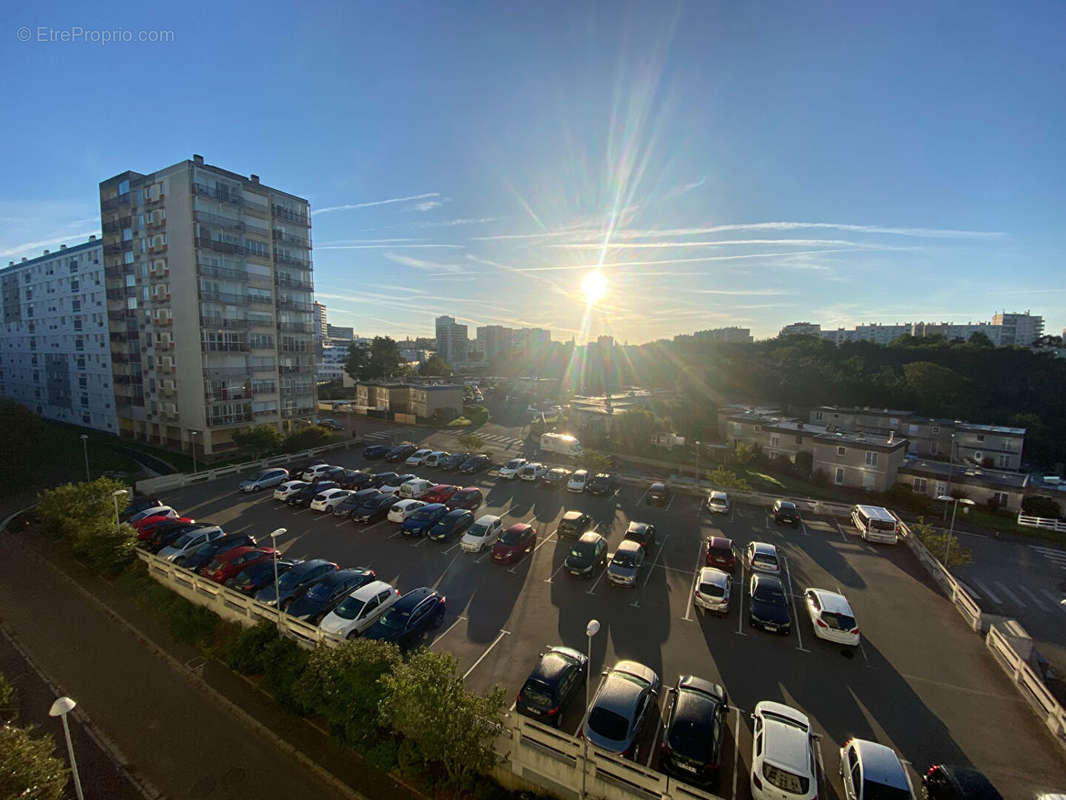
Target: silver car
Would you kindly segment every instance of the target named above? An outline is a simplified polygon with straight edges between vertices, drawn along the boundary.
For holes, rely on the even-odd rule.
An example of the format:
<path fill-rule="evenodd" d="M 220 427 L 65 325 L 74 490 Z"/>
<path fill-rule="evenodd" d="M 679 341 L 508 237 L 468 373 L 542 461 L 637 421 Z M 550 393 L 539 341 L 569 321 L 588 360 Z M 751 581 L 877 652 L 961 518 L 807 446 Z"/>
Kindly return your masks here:
<path fill-rule="evenodd" d="M 589 708 L 580 732 L 589 743 L 602 750 L 625 757 L 633 757 L 641 730 L 660 690 L 660 678 L 653 669 L 634 661 L 624 660 L 618 662 L 604 677 Z"/>
<path fill-rule="evenodd" d="M 212 525 L 190 529 L 181 535 L 168 546 L 161 549 L 156 555 L 169 561 L 174 561 L 202 545 L 222 537 L 224 533 L 221 527 L 217 525 Z"/>
<path fill-rule="evenodd" d="M 254 477 L 241 482 L 239 487 L 242 492 L 249 493 L 275 487 L 288 480 L 289 475 L 288 470 L 281 468 L 273 468 L 264 470 Z"/>
<path fill-rule="evenodd" d="M 609 581 L 617 585 L 626 586 L 635 586 L 645 558 L 645 551 L 637 541 L 626 539 L 621 542 L 612 557 L 607 569 L 607 576 Z"/>

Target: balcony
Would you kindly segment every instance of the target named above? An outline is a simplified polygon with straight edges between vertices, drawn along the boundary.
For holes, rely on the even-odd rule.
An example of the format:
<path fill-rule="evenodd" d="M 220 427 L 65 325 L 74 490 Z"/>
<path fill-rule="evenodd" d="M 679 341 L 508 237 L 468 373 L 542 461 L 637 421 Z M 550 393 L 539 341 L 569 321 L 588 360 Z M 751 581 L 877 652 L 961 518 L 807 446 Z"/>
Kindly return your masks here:
<path fill-rule="evenodd" d="M 127 294 L 125 289 L 106 289 L 106 296 L 108 300 L 121 300 L 126 298 Z"/>
<path fill-rule="evenodd" d="M 275 218 L 290 223 L 302 225 L 306 227 L 310 227 L 310 220 L 307 215 L 301 214 L 281 206 L 272 205 L 272 213 Z"/>
<path fill-rule="evenodd" d="M 166 228 L 166 219 L 161 220 L 147 223 L 146 227 L 148 231 L 160 231 Z"/>
<path fill-rule="evenodd" d="M 313 309 L 313 304 L 309 302 L 295 300 L 283 297 L 278 300 L 278 305 L 280 308 L 305 312 L 311 312 Z"/>
<path fill-rule="evenodd" d="M 155 325 L 160 326 L 167 327 L 172 326 L 173 322 L 171 317 L 165 317 L 163 318 L 155 319 L 154 321 Z"/>
<path fill-rule="evenodd" d="M 311 240 L 286 233 L 276 228 L 273 232 L 273 237 L 276 243 L 307 249 L 311 249 Z"/>
<path fill-rule="evenodd" d="M 246 282 L 252 278 L 248 271 L 210 265 L 200 264 L 199 271 L 201 276 L 240 281 Z"/>
<path fill-rule="evenodd" d="M 313 333 L 313 325 L 309 323 L 278 322 L 278 329 L 283 332 L 302 333 Z"/>
<path fill-rule="evenodd" d="M 275 252 L 274 257 L 275 263 L 279 265 L 294 267 L 302 270 L 309 271 L 312 269 L 310 262 L 297 259 Z"/>
<path fill-rule="evenodd" d="M 165 200 L 165 193 L 160 192 L 157 197 L 144 201 L 144 205 L 146 209 L 156 208 L 162 205 Z"/>
<path fill-rule="evenodd" d="M 242 305 L 247 301 L 244 295 L 221 292 L 212 290 L 200 289 L 200 295 L 201 301 L 210 302 L 219 302 L 227 304 Z"/>
<path fill-rule="evenodd" d="M 243 208 L 246 213 L 251 213 L 266 218 L 269 214 L 269 206 L 265 203 L 261 203 L 248 198 L 243 198 Z"/>
<path fill-rule="evenodd" d="M 249 352 L 250 346 L 247 341 L 225 341 L 221 342 L 215 341 L 202 341 L 201 346 L 202 352 Z"/>
<path fill-rule="evenodd" d="M 209 198 L 221 203 L 228 203 L 239 206 L 242 205 L 242 199 L 239 195 L 231 194 L 227 191 L 219 191 L 217 187 L 214 189 L 193 181 L 192 190 L 196 195 Z"/>
<path fill-rule="evenodd" d="M 160 293 L 151 295 L 151 302 L 157 304 L 167 303 L 170 302 L 171 296 L 169 293 Z"/>
<path fill-rule="evenodd" d="M 122 229 L 131 227 L 132 220 L 131 216 L 124 216 L 111 221 L 105 222 L 102 225 L 102 232 L 106 234 L 121 232 Z"/>
<path fill-rule="evenodd" d="M 246 329 L 251 325 L 247 319 L 231 319 L 223 317 L 200 317 L 201 328 L 208 329 L 210 328 L 231 330 Z"/>
<path fill-rule="evenodd" d="M 247 366 L 231 367 L 220 367 L 204 366 L 204 372 L 208 379 L 231 377 L 236 376 L 247 377 L 250 371 Z"/>
<path fill-rule="evenodd" d="M 242 424 L 243 423 L 252 421 L 253 418 L 250 409 L 249 411 L 236 414 L 217 416 L 208 415 L 207 420 L 207 426 L 213 427 Z"/>
<path fill-rule="evenodd" d="M 198 210 L 194 212 L 194 220 L 207 225 L 219 228 L 244 232 L 244 225 L 241 220 Z"/>
<path fill-rule="evenodd" d="M 208 249 L 213 251 L 231 255 L 245 255 L 246 249 L 243 245 L 211 239 L 210 237 L 200 236 L 194 240 L 197 247 Z"/>
<path fill-rule="evenodd" d="M 119 255 L 126 251 L 131 251 L 133 246 L 132 241 L 125 241 L 105 245 L 104 249 L 105 255 Z"/>
<path fill-rule="evenodd" d="M 148 247 L 148 253 L 150 254 L 157 255 L 165 253 L 167 250 L 167 246 L 165 243 Z"/>
<path fill-rule="evenodd" d="M 128 205 L 130 202 L 130 193 L 128 192 L 105 200 L 101 200 L 101 211 L 109 211 L 124 205 Z"/>
<path fill-rule="evenodd" d="M 289 278 L 279 277 L 276 282 L 279 288 L 297 290 L 305 290 L 309 291 L 313 290 L 313 283 L 310 281 L 305 281 Z"/>

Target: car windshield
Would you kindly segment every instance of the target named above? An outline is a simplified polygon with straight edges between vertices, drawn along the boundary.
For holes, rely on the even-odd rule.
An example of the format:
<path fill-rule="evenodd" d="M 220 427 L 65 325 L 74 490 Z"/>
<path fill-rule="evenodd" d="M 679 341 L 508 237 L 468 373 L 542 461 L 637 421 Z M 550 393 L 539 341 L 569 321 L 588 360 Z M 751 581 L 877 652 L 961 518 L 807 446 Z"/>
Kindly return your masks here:
<path fill-rule="evenodd" d="M 523 464 L 522 460 L 516 459 L 508 462 L 505 468 L 512 469 L 516 469 Z"/>
<path fill-rule="evenodd" d="M 698 590 L 700 594 L 712 597 L 724 597 L 725 593 L 724 587 L 714 583 L 709 583 L 701 582 L 699 585 Z"/>
<path fill-rule="evenodd" d="M 782 590 L 778 585 L 760 581 L 756 586 L 753 595 L 754 599 L 774 605 L 785 605 L 786 601 L 785 596 Z"/>
<path fill-rule="evenodd" d="M 752 559 L 753 564 L 759 565 L 770 568 L 777 568 L 778 565 L 776 557 L 766 554 L 755 554 Z"/>
<path fill-rule="evenodd" d="M 171 546 L 177 548 L 181 548 L 185 547 L 199 535 L 193 532 L 189 532 L 181 535 L 173 542 Z"/>
<path fill-rule="evenodd" d="M 474 523 L 468 530 L 468 535 L 475 537 L 483 537 L 487 535 L 489 526 L 481 523 Z"/>
<path fill-rule="evenodd" d="M 411 614 L 411 610 L 402 610 L 392 606 L 379 620 L 380 624 L 394 630 L 403 630 L 406 626 Z"/>
<path fill-rule="evenodd" d="M 636 566 L 637 560 L 637 556 L 635 552 L 631 551 L 617 551 L 612 560 L 615 565 L 628 568 Z"/>
<path fill-rule="evenodd" d="M 763 769 L 764 776 L 770 784 L 786 792 L 798 795 L 806 795 L 808 791 L 810 782 L 808 777 L 797 775 L 764 762 Z"/>
<path fill-rule="evenodd" d="M 500 536 L 500 542 L 506 545 L 512 545 L 520 543 L 524 533 L 524 529 L 509 529 Z"/>
<path fill-rule="evenodd" d="M 471 499 L 475 496 L 475 492 L 471 491 L 472 492 L 459 491 L 461 492 L 455 492 L 452 496 L 452 502 L 463 502 L 467 501 Z"/>
<path fill-rule="evenodd" d="M 364 607 L 365 602 L 354 597 L 348 596 L 334 611 L 335 614 L 344 619 L 356 619 Z"/>
<path fill-rule="evenodd" d="M 287 573 L 283 576 L 279 578 L 279 587 L 284 590 L 293 588 L 306 579 L 308 573 L 302 570 L 294 570 Z"/>
<path fill-rule="evenodd" d="M 904 788 L 891 786 L 867 780 L 863 782 L 861 797 L 865 800 L 909 800 L 912 796 L 909 790 Z"/>
<path fill-rule="evenodd" d="M 410 518 L 416 521 L 433 521 L 439 514 L 440 509 L 436 508 L 431 509 L 421 508 L 411 514 Z"/>
<path fill-rule="evenodd" d="M 551 708 L 554 704 L 554 700 L 552 691 L 550 686 L 541 681 L 530 678 L 526 682 L 522 689 L 521 694 L 523 700 L 530 705 L 540 708 Z"/>
<path fill-rule="evenodd" d="M 855 619 L 851 616 L 845 614 L 828 612 L 823 611 L 821 615 L 822 620 L 831 628 L 839 630 L 850 631 L 856 627 Z"/>
<path fill-rule="evenodd" d="M 732 556 L 732 549 L 727 545 L 720 546 L 712 546 L 708 549 L 712 555 L 719 557 L 723 557 L 727 558 Z"/>
<path fill-rule="evenodd" d="M 613 711 L 598 706 L 593 709 L 589 715 L 587 724 L 591 730 L 609 740 L 618 741 L 624 740 L 628 732 L 629 724 L 625 718 Z"/>
<path fill-rule="evenodd" d="M 338 587 L 331 581 L 325 581 L 317 583 L 311 587 L 307 594 L 307 598 L 316 601 L 324 601 L 329 599 L 334 593 Z"/>
<path fill-rule="evenodd" d="M 687 757 L 702 760 L 714 741 L 714 729 L 703 720 L 685 717 L 675 719 L 670 728 L 667 740 L 669 744 L 674 750 Z"/>
<path fill-rule="evenodd" d="M 587 559 L 592 557 L 596 551 L 597 543 L 588 541 L 584 542 L 578 541 L 571 550 L 571 556 L 580 559 Z"/>

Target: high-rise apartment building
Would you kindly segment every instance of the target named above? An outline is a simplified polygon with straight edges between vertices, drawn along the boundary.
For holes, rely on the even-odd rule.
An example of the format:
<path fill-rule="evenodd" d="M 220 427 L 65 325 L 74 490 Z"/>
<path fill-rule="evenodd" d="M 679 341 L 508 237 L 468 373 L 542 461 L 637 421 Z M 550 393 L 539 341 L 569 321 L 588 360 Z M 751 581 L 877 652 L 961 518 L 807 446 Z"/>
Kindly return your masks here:
<path fill-rule="evenodd" d="M 1004 346 L 1013 346 L 1028 347 L 1044 334 L 1044 321 L 1042 316 L 1032 315 L 1027 311 L 1023 313 L 998 313 L 993 315 L 993 325 L 997 325 L 1002 327 L 999 343 Z"/>
<path fill-rule="evenodd" d="M 323 340 L 329 337 L 328 330 L 329 326 L 327 320 L 327 309 L 325 305 L 317 301 L 313 301 L 313 316 L 314 334 L 317 339 Z"/>
<path fill-rule="evenodd" d="M 783 326 L 780 330 L 779 337 L 799 335 L 807 335 L 820 336 L 821 332 L 821 324 L 805 322 L 797 322 Z"/>
<path fill-rule="evenodd" d="M 546 352 L 551 344 L 551 334 L 550 330 L 538 328 L 523 328 L 512 331 L 512 348 L 526 356 L 534 356 Z"/>
<path fill-rule="evenodd" d="M 307 200 L 261 184 L 257 175 L 245 176 L 204 163 L 201 155 L 152 173 L 124 172 L 99 184 L 107 299 L 119 435 L 186 449 L 194 446 L 206 453 L 231 447 L 233 430 L 261 423 L 283 426 L 288 420 L 313 414 L 316 407 L 314 372 L 312 273 L 309 205 Z"/>
<path fill-rule="evenodd" d="M 485 360 L 489 361 L 501 354 L 510 354 L 512 347 L 514 330 L 500 325 L 488 325 L 476 328 L 477 342 Z"/>
<path fill-rule="evenodd" d="M 351 341 L 356 338 L 354 328 L 345 326 L 336 326 L 331 324 L 327 324 L 326 337 L 331 340 L 338 339 L 342 339 L 346 341 Z"/>
<path fill-rule="evenodd" d="M 458 324 L 454 318 L 449 316 L 436 317 L 436 345 L 438 354 L 452 367 L 467 362 L 468 340 L 468 329 L 466 325 Z"/>
<path fill-rule="evenodd" d="M 3 317 L 0 332 L 0 395 L 16 400 L 43 417 L 114 433 L 117 429 L 105 287 L 102 243 L 93 236 L 86 243 L 53 251 L 32 259 L 25 258 L 0 270 L 0 301 Z"/>

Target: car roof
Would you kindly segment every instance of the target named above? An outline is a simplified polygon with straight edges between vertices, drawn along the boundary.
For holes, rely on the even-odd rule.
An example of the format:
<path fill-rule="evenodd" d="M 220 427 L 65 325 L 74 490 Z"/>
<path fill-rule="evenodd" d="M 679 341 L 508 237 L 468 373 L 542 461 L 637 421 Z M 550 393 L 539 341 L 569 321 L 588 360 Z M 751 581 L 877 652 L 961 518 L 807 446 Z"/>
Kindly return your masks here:
<path fill-rule="evenodd" d="M 581 535 L 578 540 L 580 542 L 597 542 L 604 539 L 602 535 L 594 531 L 587 531 Z"/>
<path fill-rule="evenodd" d="M 843 613 L 852 616 L 853 612 L 845 596 L 841 594 L 823 589 L 812 588 L 808 590 L 813 592 L 817 597 L 823 609 L 831 613 Z"/>
<path fill-rule="evenodd" d="M 612 673 L 616 672 L 623 673 L 637 677 L 645 681 L 650 684 L 654 684 L 657 680 L 657 675 L 652 669 L 638 662 L 631 660 L 619 660 L 614 666 L 611 671 Z"/>
<path fill-rule="evenodd" d="M 989 780 L 979 771 L 972 768 L 954 765 L 940 765 L 943 772 L 961 789 L 975 797 L 982 797 L 988 800 L 1001 797 Z M 978 791 L 984 794 L 977 795 Z"/>
<path fill-rule="evenodd" d="M 579 469 L 572 473 L 574 477 L 575 477 L 579 475 L 583 475 L 587 476 L 588 474 L 588 470 L 584 469 Z"/>
<path fill-rule="evenodd" d="M 811 770 L 809 758 L 809 721 L 803 714 L 785 705 L 771 701 L 763 701 L 756 705 L 756 713 L 761 713 L 764 720 L 764 758 L 769 762 L 800 775 L 809 775 Z"/>
<path fill-rule="evenodd" d="M 488 526 L 498 521 L 502 518 L 495 515 L 487 514 L 480 517 L 475 520 L 476 524 L 482 524 Z"/>
<path fill-rule="evenodd" d="M 645 687 L 641 685 L 622 674 L 612 671 L 606 676 L 596 696 L 595 705 L 612 711 L 623 717 L 628 721 L 632 721 L 637 703 L 643 692 Z"/>
<path fill-rule="evenodd" d="M 425 505 L 419 510 L 430 511 L 434 511 L 439 510 L 446 509 L 445 505 L 441 503 L 430 503 Z"/>
<path fill-rule="evenodd" d="M 716 491 L 712 491 L 710 497 L 713 499 L 728 499 L 728 495 L 725 491 L 720 491 L 714 490 Z"/>
<path fill-rule="evenodd" d="M 616 552 L 632 551 L 634 552 L 643 550 L 641 546 L 637 541 L 626 539 L 619 543 L 619 545 Z"/>
<path fill-rule="evenodd" d="M 556 680 L 575 666 L 574 661 L 580 662 L 581 658 L 575 658 L 576 652 L 568 648 L 556 647 L 544 653 L 531 673 L 529 677 L 550 683 Z"/>
<path fill-rule="evenodd" d="M 350 594 L 353 598 L 365 601 L 371 599 L 381 592 L 387 589 L 391 591 L 393 587 L 389 584 L 381 580 L 375 580 L 361 587 Z"/>
<path fill-rule="evenodd" d="M 449 488 L 458 488 L 450 484 L 442 483 L 436 483 L 430 489 L 440 491 Z"/>
<path fill-rule="evenodd" d="M 649 488 L 652 489 L 665 489 L 665 483 L 656 481 L 658 482 L 652 482 Z"/>
<path fill-rule="evenodd" d="M 776 584 L 784 592 L 784 587 L 780 578 L 776 575 L 771 575 L 759 572 L 753 572 L 751 576 L 752 581 L 757 584 L 761 582 L 770 585 Z"/>
<path fill-rule="evenodd" d="M 712 549 L 731 549 L 733 543 L 732 540 L 726 537 L 712 536 L 707 539 L 708 546 Z"/>
<path fill-rule="evenodd" d="M 394 505 L 399 507 L 403 507 L 405 508 L 417 504 L 420 506 L 425 505 L 424 501 L 418 499 L 412 498 L 404 498 L 397 501 Z"/>
<path fill-rule="evenodd" d="M 702 567 L 698 576 L 701 583 L 712 583 L 724 586 L 730 577 L 727 573 L 719 569 L 712 567 Z"/>
<path fill-rule="evenodd" d="M 704 693 L 716 697 L 720 701 L 724 701 L 727 695 L 723 686 L 693 675 L 683 675 L 679 677 L 677 685 L 679 689 L 687 689 Z"/>
<path fill-rule="evenodd" d="M 523 531 L 532 527 L 532 526 L 526 523 L 515 523 L 510 526 L 505 530 L 510 531 Z"/>
<path fill-rule="evenodd" d="M 628 523 L 627 534 L 632 533 L 636 533 L 641 534 L 645 533 L 650 526 L 648 523 L 633 521 Z"/>
<path fill-rule="evenodd" d="M 750 546 L 752 547 L 754 552 L 758 554 L 773 555 L 776 559 L 777 552 L 775 546 L 771 544 L 762 542 L 752 542 Z"/>
<path fill-rule="evenodd" d="M 445 514 L 442 518 L 442 520 L 455 520 L 468 515 L 472 517 L 473 513 L 469 510 L 465 509 L 452 509 Z"/>
<path fill-rule="evenodd" d="M 462 493 L 473 492 L 480 492 L 479 488 L 475 486 L 469 486 L 458 489 L 458 492 L 464 492 Z"/>
<path fill-rule="evenodd" d="M 399 598 L 393 606 L 400 611 L 411 611 L 421 603 L 425 599 L 435 593 L 434 590 L 428 587 L 421 587 L 410 590 Z"/>
<path fill-rule="evenodd" d="M 796 508 L 796 504 L 792 501 L 788 500 L 780 500 L 775 501 L 780 508 Z"/>
<path fill-rule="evenodd" d="M 864 780 L 891 786 L 902 789 L 909 789 L 906 773 L 895 751 L 885 745 L 862 739 L 853 739 L 852 744 L 858 753 L 861 761 Z"/>
<path fill-rule="evenodd" d="M 578 510 L 573 510 L 565 512 L 563 516 L 562 520 L 577 520 L 582 518 L 586 516 L 586 512 Z"/>

